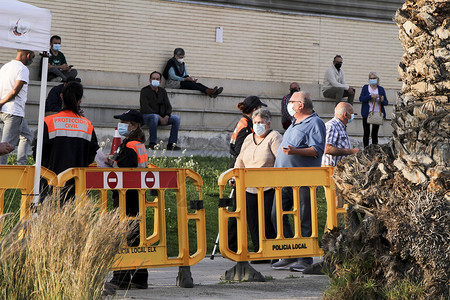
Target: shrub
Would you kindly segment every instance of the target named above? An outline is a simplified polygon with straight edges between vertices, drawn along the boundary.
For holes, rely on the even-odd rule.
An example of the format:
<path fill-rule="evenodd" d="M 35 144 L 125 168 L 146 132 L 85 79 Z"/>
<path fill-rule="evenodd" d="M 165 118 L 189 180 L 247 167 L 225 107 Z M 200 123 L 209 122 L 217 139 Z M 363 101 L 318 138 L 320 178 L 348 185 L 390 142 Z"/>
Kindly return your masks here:
<path fill-rule="evenodd" d="M 121 222 L 117 211 L 103 214 L 99 212 L 93 204 L 89 202 L 77 205 L 73 202 L 69 202 L 60 209 L 55 206 L 56 201 L 47 200 L 41 207 L 36 218 L 27 222 L 21 222 L 6 231 L 0 241 L 0 299 L 97 299 L 101 297 L 104 282 L 113 263 L 116 254 L 125 241 L 124 236 L 129 228 L 125 222 Z M 25 238 L 21 238 L 23 232 L 26 232 Z"/>

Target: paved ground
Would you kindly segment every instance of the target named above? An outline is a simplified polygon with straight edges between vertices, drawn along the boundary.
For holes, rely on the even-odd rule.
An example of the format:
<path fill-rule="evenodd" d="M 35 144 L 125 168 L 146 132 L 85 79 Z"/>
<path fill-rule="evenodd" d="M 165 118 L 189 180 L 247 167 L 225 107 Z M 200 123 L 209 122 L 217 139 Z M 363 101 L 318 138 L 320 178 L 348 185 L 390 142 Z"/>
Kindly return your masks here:
<path fill-rule="evenodd" d="M 192 288 L 181 288 L 176 286 L 176 279 L 178 272 L 178 268 L 169 268 L 149 269 L 149 289 L 143 290 L 116 291 L 118 299 L 321 299 L 322 295 L 328 284 L 328 277 L 324 275 L 304 275 L 300 273 L 287 271 L 273 270 L 269 264 L 252 264 L 251 266 L 261 273 L 268 280 L 264 282 L 224 282 L 219 279 L 227 270 L 233 267 L 236 263 L 217 255 L 213 261 L 208 256 L 196 265 L 191 267 L 191 271 L 195 286 Z"/>

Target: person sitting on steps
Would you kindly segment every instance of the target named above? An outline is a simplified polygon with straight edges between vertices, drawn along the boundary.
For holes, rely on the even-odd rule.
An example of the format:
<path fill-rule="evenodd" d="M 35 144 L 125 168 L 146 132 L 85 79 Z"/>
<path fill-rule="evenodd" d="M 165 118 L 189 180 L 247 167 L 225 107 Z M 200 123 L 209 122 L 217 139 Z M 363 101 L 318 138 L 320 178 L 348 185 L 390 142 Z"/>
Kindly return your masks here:
<path fill-rule="evenodd" d="M 155 71 L 150 74 L 150 85 L 143 88 L 140 93 L 140 111 L 143 116 L 144 123 L 149 126 L 149 148 L 154 150 L 157 142 L 157 127 L 160 125 L 171 125 L 171 129 L 169 139 L 167 146 L 167 150 L 181 150 L 181 148 L 176 145 L 178 138 L 178 132 L 180 125 L 180 117 L 172 114 L 172 107 L 165 89 L 160 87 L 161 79 L 161 73 Z"/>
<path fill-rule="evenodd" d="M 219 87 L 209 88 L 201 83 L 197 82 L 197 78 L 188 75 L 184 61 L 185 51 L 181 48 L 176 48 L 174 51 L 174 56 L 170 59 L 169 59 L 163 72 L 163 75 L 166 80 L 165 87 L 170 88 L 176 88 L 192 90 L 198 90 L 207 95 L 213 98 L 216 98 L 223 91 L 223 87 Z"/>
<path fill-rule="evenodd" d="M 73 65 L 68 65 L 66 59 L 64 55 L 60 50 L 61 46 L 61 36 L 53 35 L 50 40 L 50 45 L 48 65 L 48 80 L 51 81 L 57 80 L 58 81 L 66 82 L 67 77 L 71 77 L 76 78 L 78 74 L 77 70 L 73 69 Z"/>

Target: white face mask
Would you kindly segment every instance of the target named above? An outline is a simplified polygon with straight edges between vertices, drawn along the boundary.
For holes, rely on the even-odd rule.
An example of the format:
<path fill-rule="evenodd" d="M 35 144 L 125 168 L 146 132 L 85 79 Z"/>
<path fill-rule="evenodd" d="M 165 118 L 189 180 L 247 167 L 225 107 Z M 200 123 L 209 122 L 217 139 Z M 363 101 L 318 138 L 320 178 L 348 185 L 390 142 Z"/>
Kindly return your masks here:
<path fill-rule="evenodd" d="M 253 129 L 256 135 L 261 136 L 266 132 L 266 127 L 265 129 L 266 124 L 253 124 Z"/>
<path fill-rule="evenodd" d="M 152 86 L 156 88 L 157 86 L 158 88 L 160 84 L 159 80 L 152 80 L 151 83 Z"/>
<path fill-rule="evenodd" d="M 178 59 L 176 60 L 180 63 L 183 63 L 184 61 L 184 59 L 180 58 L 182 59 Z"/>
<path fill-rule="evenodd" d="M 291 102 L 289 102 L 287 106 L 287 110 L 290 116 L 294 116 L 296 112 L 293 108 L 293 103 Z"/>

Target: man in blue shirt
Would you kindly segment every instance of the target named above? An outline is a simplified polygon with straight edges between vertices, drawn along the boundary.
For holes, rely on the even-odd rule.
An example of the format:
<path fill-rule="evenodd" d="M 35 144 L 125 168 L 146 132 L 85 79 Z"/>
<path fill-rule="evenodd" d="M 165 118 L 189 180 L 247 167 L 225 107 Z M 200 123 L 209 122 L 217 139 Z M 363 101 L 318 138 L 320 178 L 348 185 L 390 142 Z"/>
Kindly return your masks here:
<path fill-rule="evenodd" d="M 293 94 L 289 101 L 288 110 L 294 112 L 293 116 L 295 120 L 286 131 L 283 137 L 283 140 L 277 152 L 275 163 L 274 167 L 320 167 L 325 146 L 326 130 L 324 123 L 313 110 L 313 104 L 309 93 L 301 91 Z M 301 187 L 299 191 L 300 205 L 301 229 L 301 235 L 304 237 L 310 237 L 312 232 L 311 225 L 311 208 L 309 187 Z M 288 269 L 301 272 L 308 266 L 312 264 L 313 260 L 310 256 L 305 258 L 291 259 L 283 259 L 278 262 L 273 264 L 271 268 L 284 270 Z M 293 206 L 293 192 L 291 187 L 284 187 L 282 190 L 282 207 L 284 211 L 290 210 Z M 283 231 L 286 239 L 294 236 L 287 214 L 283 218 Z M 274 200 L 272 211 L 272 220 L 276 225 L 276 203 Z"/>

